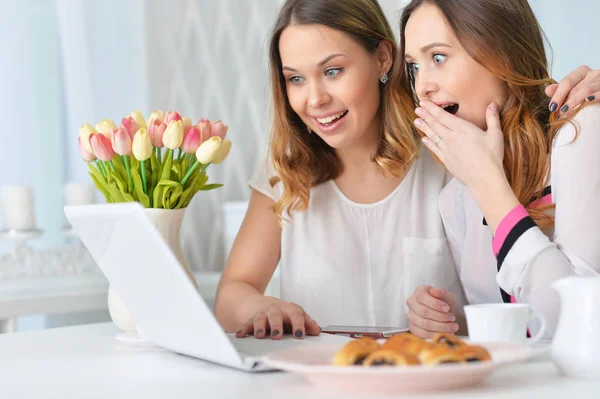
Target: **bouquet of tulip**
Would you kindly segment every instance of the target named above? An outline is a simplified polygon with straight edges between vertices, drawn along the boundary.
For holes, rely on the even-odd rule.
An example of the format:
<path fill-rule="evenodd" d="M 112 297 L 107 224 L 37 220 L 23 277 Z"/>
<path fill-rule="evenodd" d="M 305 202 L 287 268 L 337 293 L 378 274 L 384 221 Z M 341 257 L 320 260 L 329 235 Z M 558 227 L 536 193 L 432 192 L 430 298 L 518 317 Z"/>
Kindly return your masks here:
<path fill-rule="evenodd" d="M 177 209 L 187 207 L 193 197 L 198 191 L 219 188 L 223 184 L 207 184 L 208 178 L 206 172 L 209 165 L 222 163 L 231 149 L 231 141 L 225 138 L 228 127 L 220 121 L 214 122 L 202 119 L 194 126 L 189 118 L 182 118 L 178 112 L 170 112 L 154 111 L 146 121 L 140 111 L 135 111 L 123 120 L 118 128 L 112 120 L 104 119 L 94 127 L 86 122 L 79 129 L 79 148 L 82 158 L 88 163 L 89 173 L 95 185 L 104 195 L 108 203 L 137 201 L 147 208 Z"/>

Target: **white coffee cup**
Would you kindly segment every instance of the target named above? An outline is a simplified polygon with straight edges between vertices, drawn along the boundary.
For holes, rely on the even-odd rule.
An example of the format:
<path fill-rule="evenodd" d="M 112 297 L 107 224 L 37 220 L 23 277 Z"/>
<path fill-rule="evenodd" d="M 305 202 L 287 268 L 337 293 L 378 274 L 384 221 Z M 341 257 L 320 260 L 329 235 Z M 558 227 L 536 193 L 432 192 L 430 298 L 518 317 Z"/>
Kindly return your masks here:
<path fill-rule="evenodd" d="M 529 345 L 539 340 L 543 335 L 546 329 L 546 322 L 542 315 L 535 315 L 527 304 L 505 303 L 486 304 L 468 305 L 464 307 L 469 333 L 469 339 L 474 342 L 499 342 L 517 344 L 525 344 Z M 527 324 L 534 319 L 538 319 L 540 326 L 539 330 L 535 336 L 531 338 L 527 338 Z"/>

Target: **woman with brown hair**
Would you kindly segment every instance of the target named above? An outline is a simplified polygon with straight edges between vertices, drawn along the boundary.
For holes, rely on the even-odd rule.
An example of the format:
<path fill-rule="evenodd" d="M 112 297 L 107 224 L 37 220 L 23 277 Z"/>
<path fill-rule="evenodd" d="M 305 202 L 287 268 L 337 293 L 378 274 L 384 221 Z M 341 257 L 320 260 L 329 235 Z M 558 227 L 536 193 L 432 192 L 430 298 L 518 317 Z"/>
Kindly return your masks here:
<path fill-rule="evenodd" d="M 399 94 L 397 50 L 393 32 L 376 0 L 288 0 L 281 9 L 270 43 L 270 65 L 273 102 L 272 138 L 269 155 L 249 182 L 252 192 L 248 211 L 229 258 L 219 286 L 215 309 L 218 320 L 227 331 L 239 330 L 238 337 L 253 334 L 258 338 L 280 339 L 285 329 L 299 338 L 320 333 L 319 324 L 406 327 L 406 298 L 422 283 L 438 284 L 460 298 L 462 291 L 450 256 L 436 203 L 441 190 L 449 178 L 445 171 L 422 146 L 408 116 L 412 106 L 411 97 Z M 279 262 L 281 271 L 281 299 L 264 296 L 264 290 Z"/>
<path fill-rule="evenodd" d="M 549 104 L 543 90 L 550 82 L 541 28 L 526 0 L 413 0 L 403 12 L 401 20 L 401 47 L 405 60 L 401 81 L 406 90 L 413 90 L 417 100 L 415 126 L 426 135 L 422 140 L 456 178 L 445 187 L 440 196 L 440 209 L 455 263 L 469 303 L 506 302 L 514 301 L 527 303 L 546 318 L 552 332 L 558 313 L 558 299 L 551 289 L 551 282 L 568 275 L 597 275 L 600 270 L 600 231 L 600 209 L 595 201 L 600 195 L 600 168 L 597 162 L 597 153 L 600 148 L 600 106 L 596 103 L 600 90 L 592 85 L 585 94 L 588 104 L 569 114 L 568 104 L 557 111 L 557 105 Z M 410 330 L 424 337 L 450 328 L 445 307 L 456 308 L 452 294 L 431 288 L 435 283 L 418 288 L 408 302 Z"/>

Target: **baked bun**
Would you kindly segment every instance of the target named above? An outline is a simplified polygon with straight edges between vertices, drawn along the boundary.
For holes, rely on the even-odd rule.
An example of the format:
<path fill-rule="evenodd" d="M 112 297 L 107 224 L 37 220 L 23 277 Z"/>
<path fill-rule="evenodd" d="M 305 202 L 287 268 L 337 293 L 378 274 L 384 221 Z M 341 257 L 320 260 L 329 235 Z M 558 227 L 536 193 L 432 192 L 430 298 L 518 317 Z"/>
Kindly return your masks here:
<path fill-rule="evenodd" d="M 465 342 L 460 339 L 454 335 L 453 334 L 445 333 L 438 333 L 432 338 L 432 343 L 441 344 L 445 344 L 449 346 L 450 347 L 455 348 L 466 345 Z"/>
<path fill-rule="evenodd" d="M 389 339 L 383 344 L 382 349 L 395 351 L 401 353 L 407 353 L 413 356 L 417 357 L 422 350 L 430 345 L 428 342 L 422 339 L 411 334 L 408 334 L 411 338 L 405 336 L 397 335 Z"/>
<path fill-rule="evenodd" d="M 391 350 L 385 350 L 381 349 L 370 353 L 364 361 L 362 365 L 367 367 L 380 366 L 404 366 L 415 365 L 419 364 L 419 360 L 415 357 L 409 354 L 405 353 L 401 353 Z"/>
<path fill-rule="evenodd" d="M 489 353 L 484 347 L 478 346 L 465 345 L 465 346 L 458 347 L 455 351 L 460 356 L 467 362 L 490 361 L 491 357 Z"/>
<path fill-rule="evenodd" d="M 419 359 L 422 364 L 427 365 L 434 365 L 450 363 L 464 363 L 465 361 L 463 357 L 461 356 L 454 350 L 445 344 L 433 344 L 421 351 L 419 355 Z"/>
<path fill-rule="evenodd" d="M 353 340 L 349 342 L 336 353 L 333 360 L 333 364 L 337 366 L 343 366 L 360 365 L 370 353 L 380 349 L 381 345 L 371 338 L 364 337 L 362 338 Z"/>
<path fill-rule="evenodd" d="M 384 344 L 384 347 L 394 348 L 402 345 L 408 342 L 420 341 L 424 341 L 423 339 L 417 336 L 410 333 L 401 333 L 391 336 L 393 337 L 388 338 Z"/>

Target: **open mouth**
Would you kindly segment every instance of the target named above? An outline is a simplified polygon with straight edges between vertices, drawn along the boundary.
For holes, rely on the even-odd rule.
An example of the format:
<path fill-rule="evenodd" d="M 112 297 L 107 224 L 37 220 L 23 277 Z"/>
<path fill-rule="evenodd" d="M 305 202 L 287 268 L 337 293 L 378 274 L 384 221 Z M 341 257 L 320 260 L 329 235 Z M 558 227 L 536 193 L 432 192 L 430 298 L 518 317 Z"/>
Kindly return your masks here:
<path fill-rule="evenodd" d="M 442 106 L 442 107 L 444 110 L 454 115 L 458 112 L 459 108 L 459 105 L 457 104 L 449 104 L 447 105 Z"/>
<path fill-rule="evenodd" d="M 326 127 L 332 125 L 346 116 L 348 112 L 348 110 L 339 113 L 326 118 L 317 118 L 318 123 Z"/>

